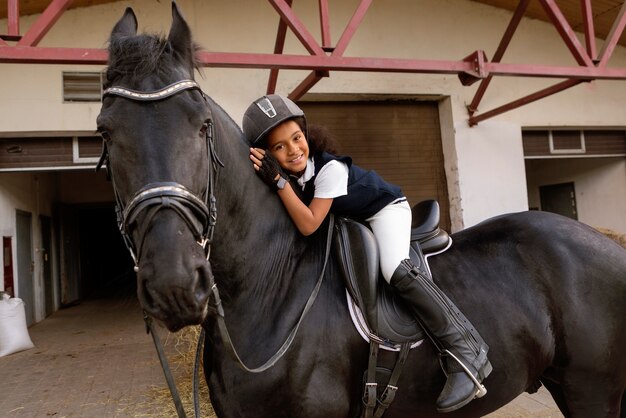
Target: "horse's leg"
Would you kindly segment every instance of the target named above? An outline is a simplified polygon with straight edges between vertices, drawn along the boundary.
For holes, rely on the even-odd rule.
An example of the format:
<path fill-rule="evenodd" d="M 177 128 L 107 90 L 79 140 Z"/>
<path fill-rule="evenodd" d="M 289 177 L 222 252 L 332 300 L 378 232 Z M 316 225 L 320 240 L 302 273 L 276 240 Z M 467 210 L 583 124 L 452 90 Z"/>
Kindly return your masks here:
<path fill-rule="evenodd" d="M 549 392 L 560 410 L 566 418 L 570 417 L 571 415 L 569 411 L 565 396 L 562 387 L 558 384 L 550 380 L 542 379 L 541 382 L 544 386 Z"/>
<path fill-rule="evenodd" d="M 620 417 L 620 408 L 624 391 L 622 387 L 616 388 L 612 379 L 606 376 L 593 375 L 587 371 L 587 373 L 566 374 L 563 379 L 562 386 L 568 409 L 572 418 L 600 417 L 612 418 L 616 418 Z"/>

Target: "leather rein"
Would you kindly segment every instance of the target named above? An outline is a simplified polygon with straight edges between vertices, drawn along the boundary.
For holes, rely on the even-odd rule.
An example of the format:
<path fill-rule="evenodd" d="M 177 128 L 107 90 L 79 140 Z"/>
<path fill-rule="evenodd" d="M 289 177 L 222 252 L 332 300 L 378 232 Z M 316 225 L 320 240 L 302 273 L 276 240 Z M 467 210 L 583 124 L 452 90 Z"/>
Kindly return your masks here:
<path fill-rule="evenodd" d="M 202 199 L 181 184 L 174 182 L 160 182 L 148 184 L 138 190 L 125 206 L 118 193 L 111 171 L 106 141 L 103 141 L 103 150 L 96 171 L 106 164 L 107 176 L 111 179 L 116 200 L 116 210 L 118 226 L 126 246 L 133 260 L 135 273 L 139 271 L 139 260 L 146 230 L 153 218 L 159 210 L 166 208 L 174 210 L 188 225 L 198 243 L 205 251 L 206 259 L 209 263 L 214 230 L 217 219 L 216 199 L 214 193 L 214 186 L 218 171 L 218 166 L 224 167 L 215 150 L 213 119 L 208 119 L 205 123 L 208 165 L 207 188 Z M 227 351 L 240 367 L 249 372 L 260 373 L 272 367 L 288 350 L 304 318 L 314 303 L 321 287 L 329 256 L 334 219 L 331 214 L 329 221 L 324 260 L 322 271 L 298 321 L 276 353 L 261 366 L 254 368 L 246 366 L 236 351 L 226 325 L 224 311 L 215 279 L 211 273 L 213 305 L 217 313 L 217 323 L 221 338 Z M 208 104 L 207 97 L 198 84 L 192 80 L 182 80 L 155 91 L 143 92 L 116 86 L 105 89 L 101 97 L 116 96 L 136 101 L 154 101 L 166 99 L 186 90 L 198 90 Z M 147 332 L 151 334 L 179 417 L 186 417 L 184 409 L 173 378 L 160 340 L 154 329 L 152 318 L 144 311 Z M 202 327 L 195 355 L 193 382 L 195 416 L 200 417 L 198 389 L 200 355 L 206 330 Z M 143 227 L 138 232 L 138 243 L 133 242 L 130 232 L 130 227 L 142 212 L 146 213 Z"/>

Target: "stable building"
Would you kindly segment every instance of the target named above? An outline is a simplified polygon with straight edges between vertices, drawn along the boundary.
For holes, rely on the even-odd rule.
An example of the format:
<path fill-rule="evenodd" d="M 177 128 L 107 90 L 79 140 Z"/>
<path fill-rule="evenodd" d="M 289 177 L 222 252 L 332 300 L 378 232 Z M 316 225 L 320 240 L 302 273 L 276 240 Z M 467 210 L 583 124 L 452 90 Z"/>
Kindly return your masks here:
<path fill-rule="evenodd" d="M 201 49 L 198 83 L 238 122 L 251 101 L 266 93 L 289 95 L 306 111 L 309 122 L 325 125 L 340 142 L 342 152 L 351 156 L 358 165 L 375 170 L 402 187 L 412 205 L 424 199 L 438 199 L 442 209 L 442 224 L 454 233 L 498 214 L 528 210 L 545 210 L 563 214 L 588 224 L 626 234 L 626 38 L 622 34 L 626 21 L 625 1 L 564 0 L 557 3 L 549 0 L 402 0 L 378 1 L 248 0 L 225 2 L 179 0 L 180 7 Z M 133 7 L 142 31 L 167 34 L 171 20 L 171 4 L 149 0 L 36 0 L 28 2 L 1 0 L 0 7 L 0 229 L 3 239 L 3 266 L 0 289 L 26 301 L 28 323 L 38 322 L 62 306 L 84 299 L 131 289 L 135 282 L 131 262 L 117 229 L 112 188 L 104 173 L 94 170 L 102 149 L 96 132 L 108 35 L 126 7 Z"/>

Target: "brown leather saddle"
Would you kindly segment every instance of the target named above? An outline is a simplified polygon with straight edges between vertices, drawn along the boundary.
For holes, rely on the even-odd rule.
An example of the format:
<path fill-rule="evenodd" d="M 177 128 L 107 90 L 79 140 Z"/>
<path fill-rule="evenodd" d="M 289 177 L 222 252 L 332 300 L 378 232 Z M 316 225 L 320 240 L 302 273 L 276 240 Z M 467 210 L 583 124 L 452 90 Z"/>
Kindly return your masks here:
<path fill-rule="evenodd" d="M 362 313 L 371 334 L 378 337 L 383 344 L 395 347 L 403 343 L 419 341 L 425 337 L 422 329 L 404 302 L 395 294 L 395 290 L 382 278 L 379 265 L 379 254 L 375 238 L 371 230 L 363 224 L 351 219 L 337 217 L 335 222 L 334 243 L 334 251 L 348 292 Z M 425 255 L 442 252 L 450 246 L 451 239 L 447 232 L 439 228 L 440 213 L 438 201 L 428 200 L 419 203 L 412 208 L 411 258 L 415 265 L 429 271 Z"/>

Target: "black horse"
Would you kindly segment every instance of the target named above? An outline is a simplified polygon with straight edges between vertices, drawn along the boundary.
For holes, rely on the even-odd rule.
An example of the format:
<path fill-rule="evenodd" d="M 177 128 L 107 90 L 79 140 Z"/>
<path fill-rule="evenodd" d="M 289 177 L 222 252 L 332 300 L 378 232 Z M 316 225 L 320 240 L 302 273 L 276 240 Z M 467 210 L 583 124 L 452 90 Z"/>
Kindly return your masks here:
<path fill-rule="evenodd" d="M 362 409 L 362 380 L 368 357 L 368 346 L 356 331 L 350 318 L 336 260 L 330 257 L 318 295 L 285 355 L 263 373 L 247 373 L 229 356 L 226 342 L 219 333 L 216 309 L 209 309 L 213 282 L 222 296 L 222 307 L 233 344 L 246 364 L 256 368 L 278 351 L 299 318 L 323 268 L 327 236 L 324 228 L 310 237 L 300 236 L 277 197 L 257 178 L 248 159 L 249 150 L 236 123 L 192 81 L 195 67 L 195 49 L 189 28 L 174 3 L 172 27 L 167 39 L 138 34 L 135 14 L 129 8 L 111 32 L 109 64 L 106 75 L 107 90 L 98 122 L 121 213 L 125 236 L 137 260 L 138 297 L 144 310 L 174 331 L 188 324 L 203 323 L 207 334 L 204 357 L 205 374 L 214 407 L 219 417 L 358 417 Z M 449 251 L 430 260 L 435 280 L 480 331 L 489 346 L 494 372 L 484 381 L 489 393 L 449 416 L 476 417 L 496 410 L 541 381 L 548 388 L 565 417 L 617 417 L 624 408 L 626 377 L 626 250 L 581 223 L 548 213 L 526 212 L 498 217 L 453 235 L 454 244 Z M 437 416 L 434 402 L 445 381 L 433 345 L 427 342 L 411 351 L 398 386 L 396 398 L 385 417 Z M 213 223 L 212 196 L 216 202 L 217 224 Z"/>

